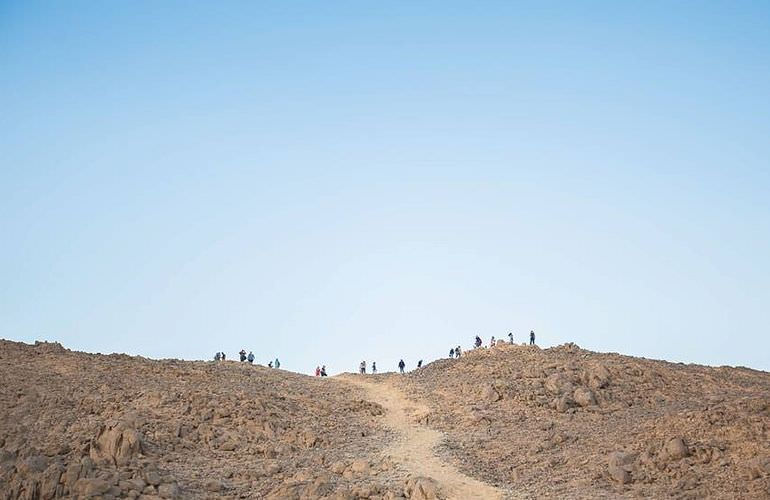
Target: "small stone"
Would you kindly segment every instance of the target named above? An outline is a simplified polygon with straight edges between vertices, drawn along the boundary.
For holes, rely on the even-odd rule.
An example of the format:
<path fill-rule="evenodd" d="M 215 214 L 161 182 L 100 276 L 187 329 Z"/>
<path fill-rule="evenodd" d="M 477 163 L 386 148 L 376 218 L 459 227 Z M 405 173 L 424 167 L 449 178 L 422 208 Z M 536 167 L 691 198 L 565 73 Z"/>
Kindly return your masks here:
<path fill-rule="evenodd" d="M 608 470 L 610 477 L 615 481 L 621 484 L 627 484 L 631 482 L 631 474 L 623 468 L 616 466 L 609 466 Z"/>
<path fill-rule="evenodd" d="M 667 455 L 670 459 L 678 460 L 683 458 L 689 455 L 689 450 L 687 446 L 682 438 L 673 438 L 666 443 L 665 447 L 665 451 Z"/>
<path fill-rule="evenodd" d="M 222 481 L 214 479 L 209 479 L 204 483 L 204 487 L 206 491 L 213 492 L 221 492 L 224 488 Z"/>

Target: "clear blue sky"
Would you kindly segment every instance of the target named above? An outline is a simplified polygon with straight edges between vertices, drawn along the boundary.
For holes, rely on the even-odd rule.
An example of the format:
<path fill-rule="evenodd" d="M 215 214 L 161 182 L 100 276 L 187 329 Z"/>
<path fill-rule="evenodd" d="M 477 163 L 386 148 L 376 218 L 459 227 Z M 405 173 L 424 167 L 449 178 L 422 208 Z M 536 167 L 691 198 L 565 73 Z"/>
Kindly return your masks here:
<path fill-rule="evenodd" d="M 287 369 L 308 372 L 325 362 L 331 371 L 354 370 L 362 358 L 391 369 L 402 355 L 409 365 L 446 354 L 450 346 L 513 331 L 519 341 L 534 328 L 543 347 L 573 341 L 586 348 L 680 361 L 770 368 L 770 4 L 766 2 L 66 2 L 0 1 L 0 337 L 18 340 L 50 339 L 79 350 L 201 359 L 223 349 L 233 358 L 241 347 L 254 351 L 259 362 L 279 356 Z"/>

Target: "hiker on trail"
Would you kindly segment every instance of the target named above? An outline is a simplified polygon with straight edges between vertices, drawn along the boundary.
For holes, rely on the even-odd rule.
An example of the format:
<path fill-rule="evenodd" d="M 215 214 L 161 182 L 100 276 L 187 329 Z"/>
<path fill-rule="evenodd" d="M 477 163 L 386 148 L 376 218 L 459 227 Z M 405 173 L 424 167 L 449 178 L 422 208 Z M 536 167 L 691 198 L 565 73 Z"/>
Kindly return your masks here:
<path fill-rule="evenodd" d="M 492 336 L 490 342 L 490 347 L 494 347 L 495 345 L 495 338 L 496 337 Z"/>
<path fill-rule="evenodd" d="M 508 336 L 510 341 L 510 344 L 513 344 L 514 343 L 513 336 L 512 332 L 509 332 Z"/>
<path fill-rule="evenodd" d="M 457 346 L 455 349 L 455 358 L 460 358 L 461 356 L 461 350 L 460 346 Z"/>
<path fill-rule="evenodd" d="M 273 368 L 273 362 L 271 361 L 268 362 L 268 367 L 271 368 Z"/>
<path fill-rule="evenodd" d="M 477 335 L 475 339 L 475 344 L 474 342 L 475 348 L 478 348 L 482 346 L 482 342 L 481 338 Z"/>
<path fill-rule="evenodd" d="M 276 369 L 280 368 L 280 362 L 278 358 L 276 358 L 275 361 L 275 365 L 274 365 Z"/>
<path fill-rule="evenodd" d="M 239 353 L 240 357 L 240 361 L 242 362 L 246 361 L 247 358 L 245 350 L 242 349 Z"/>
<path fill-rule="evenodd" d="M 534 330 L 531 330 L 530 335 L 530 345 L 534 345 L 535 343 L 535 335 Z"/>
<path fill-rule="evenodd" d="M 451 348 L 449 353 L 449 357 L 450 359 L 454 357 L 455 351 L 455 349 L 453 348 Z"/>
<path fill-rule="evenodd" d="M 420 359 L 417 364 L 417 368 L 421 368 L 423 360 L 421 359 Z"/>
<path fill-rule="evenodd" d="M 366 362 L 362 360 L 359 366 L 359 370 L 360 374 L 365 374 L 366 372 Z"/>
<path fill-rule="evenodd" d="M 322 377 L 326 377 L 327 376 L 326 367 L 324 364 L 321 368 L 320 374 Z"/>
<path fill-rule="evenodd" d="M 372 364 L 372 374 L 376 374 L 377 373 L 376 362 L 373 361 Z"/>
<path fill-rule="evenodd" d="M 221 356 L 222 361 L 225 361 L 226 359 L 226 357 L 224 351 L 223 353 L 222 351 Z"/>
<path fill-rule="evenodd" d="M 401 359 L 398 365 L 400 370 L 400 373 L 404 373 L 405 364 L 403 360 L 404 359 Z"/>
<path fill-rule="evenodd" d="M 214 358 L 215 361 L 219 362 L 221 358 L 221 354 L 220 352 L 216 352 Z"/>
<path fill-rule="evenodd" d="M 250 351 L 247 357 L 248 362 L 252 365 L 255 358 L 253 354 L 254 353 Z"/>
<path fill-rule="evenodd" d="M 321 371 L 320 366 L 317 366 L 315 370 L 315 376 L 318 377 L 320 376 Z"/>

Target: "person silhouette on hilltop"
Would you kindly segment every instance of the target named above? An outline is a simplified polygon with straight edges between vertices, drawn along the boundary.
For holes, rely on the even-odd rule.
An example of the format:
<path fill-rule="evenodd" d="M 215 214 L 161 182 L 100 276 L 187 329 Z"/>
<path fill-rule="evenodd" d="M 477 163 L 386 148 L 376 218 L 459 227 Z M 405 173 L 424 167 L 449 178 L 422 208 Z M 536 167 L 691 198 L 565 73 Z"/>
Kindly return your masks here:
<path fill-rule="evenodd" d="M 510 344 L 514 344 L 513 336 L 512 332 L 509 332 L 508 336 L 510 341 Z"/>
<path fill-rule="evenodd" d="M 482 346 L 482 339 L 477 335 L 475 338 L 475 342 L 474 344 L 476 348 L 478 348 Z"/>
<path fill-rule="evenodd" d="M 400 369 L 400 373 L 404 373 L 405 364 L 403 360 L 404 359 L 401 359 L 398 365 L 399 369 Z"/>
<path fill-rule="evenodd" d="M 531 330 L 530 335 L 530 345 L 535 345 L 535 334 L 534 330 Z"/>
<path fill-rule="evenodd" d="M 255 357 L 253 354 L 254 353 L 250 351 L 247 357 L 247 361 L 251 364 L 253 364 Z"/>
<path fill-rule="evenodd" d="M 376 374 L 377 372 L 376 362 L 373 361 L 372 364 L 372 369 L 371 367 L 372 374 Z"/>
<path fill-rule="evenodd" d="M 326 367 L 325 365 L 322 365 L 320 373 L 321 377 L 325 377 L 327 376 Z"/>
<path fill-rule="evenodd" d="M 454 357 L 455 351 L 455 349 L 453 348 L 451 348 L 449 353 L 449 357 L 450 359 Z"/>

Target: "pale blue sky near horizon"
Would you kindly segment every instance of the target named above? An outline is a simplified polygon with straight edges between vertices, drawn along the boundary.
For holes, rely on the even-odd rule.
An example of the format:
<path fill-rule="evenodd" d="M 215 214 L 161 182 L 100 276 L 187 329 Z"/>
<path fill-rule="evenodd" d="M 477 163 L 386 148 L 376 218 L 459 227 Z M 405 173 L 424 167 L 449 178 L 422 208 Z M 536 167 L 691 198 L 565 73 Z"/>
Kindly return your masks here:
<path fill-rule="evenodd" d="M 253 350 L 259 363 L 279 356 L 285 369 L 308 373 L 324 362 L 332 373 L 355 370 L 360 360 L 377 361 L 381 371 L 447 355 L 450 347 L 513 332 L 521 342 L 533 328 L 542 347 L 572 342 L 586 348 L 675 361 L 770 369 L 770 4 L 761 2 L 21 2 L 0 0 L 0 338 L 18 340 L 48 339 L 79 350 L 207 360 L 217 351 Z"/>

